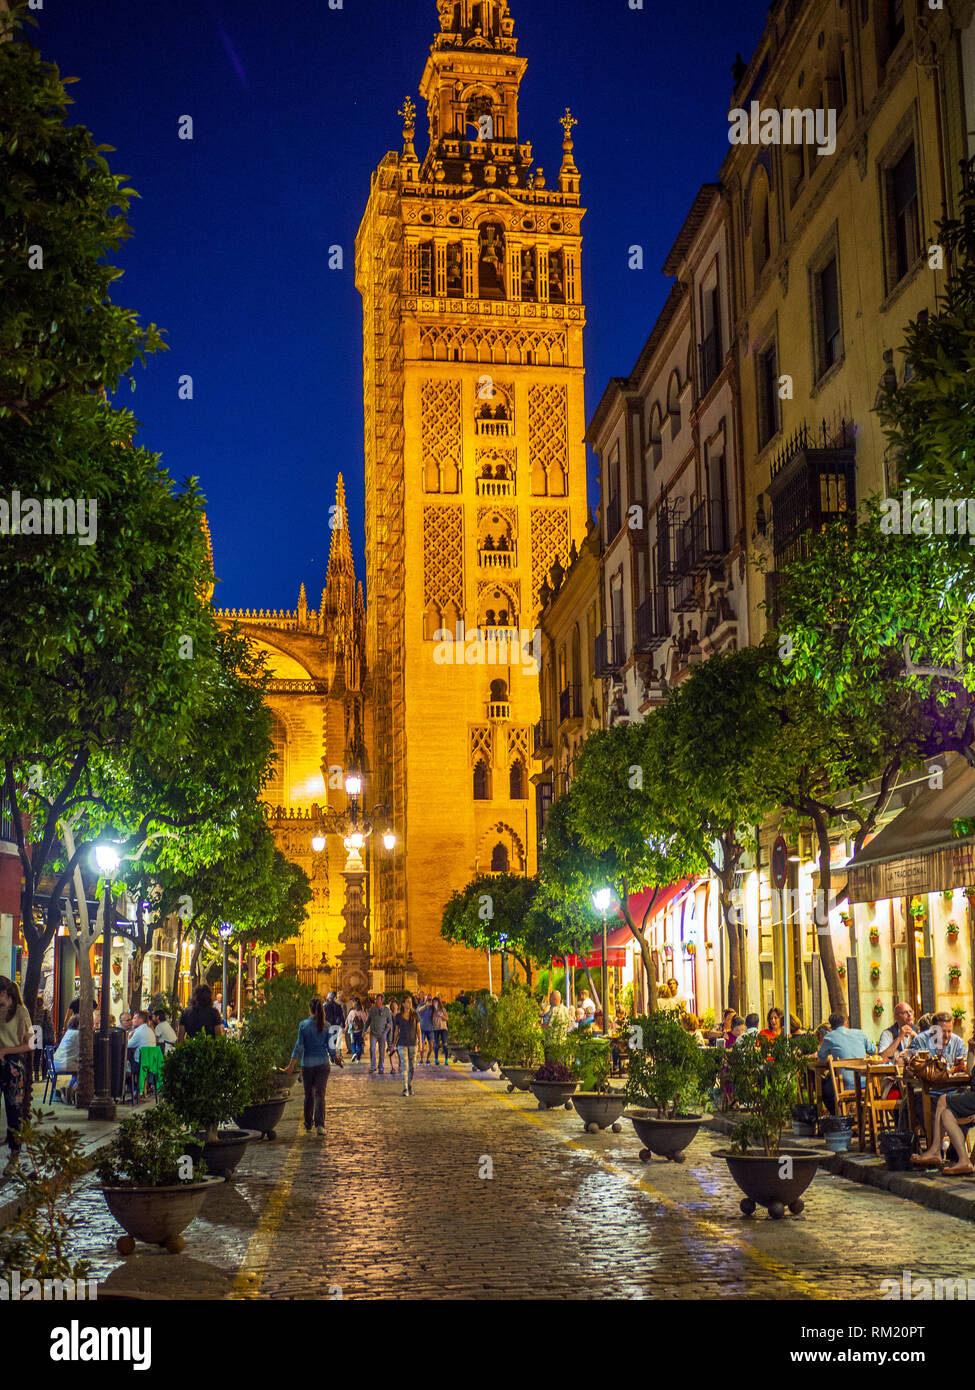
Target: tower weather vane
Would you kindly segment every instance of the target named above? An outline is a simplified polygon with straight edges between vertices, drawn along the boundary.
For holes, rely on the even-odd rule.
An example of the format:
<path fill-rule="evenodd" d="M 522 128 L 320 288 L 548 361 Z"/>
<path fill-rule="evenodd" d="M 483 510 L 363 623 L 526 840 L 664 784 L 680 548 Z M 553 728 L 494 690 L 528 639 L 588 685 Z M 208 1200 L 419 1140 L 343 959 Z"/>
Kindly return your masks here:
<path fill-rule="evenodd" d="M 414 127 L 417 109 L 411 97 L 407 96 L 404 101 L 403 106 L 398 110 L 397 114 L 402 117 L 405 126 L 410 127 Z"/>
<path fill-rule="evenodd" d="M 565 132 L 566 139 L 571 139 L 572 128 L 579 124 L 577 118 L 573 117 L 571 113 L 571 109 L 567 106 L 565 111 L 565 115 L 560 119 L 560 124 L 562 125 Z"/>

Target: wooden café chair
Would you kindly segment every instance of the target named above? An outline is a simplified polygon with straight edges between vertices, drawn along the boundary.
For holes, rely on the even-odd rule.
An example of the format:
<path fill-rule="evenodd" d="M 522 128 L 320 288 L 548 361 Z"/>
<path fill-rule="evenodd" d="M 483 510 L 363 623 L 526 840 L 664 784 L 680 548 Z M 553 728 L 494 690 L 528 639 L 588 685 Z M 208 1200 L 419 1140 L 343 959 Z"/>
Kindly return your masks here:
<path fill-rule="evenodd" d="M 842 1071 L 850 1069 L 850 1059 L 845 1060 L 829 1057 L 829 1072 L 835 1095 L 836 1111 L 837 1116 L 848 1115 L 857 1119 L 857 1093 L 853 1086 L 848 1088 L 843 1083 Z"/>
<path fill-rule="evenodd" d="M 889 1098 L 884 1095 L 885 1083 L 898 1074 L 895 1065 L 879 1063 L 868 1066 L 866 1074 L 866 1105 L 869 1123 L 871 1148 L 875 1153 L 879 1152 L 878 1143 L 880 1133 L 897 1129 L 898 1113 L 904 1102 L 901 1097 Z"/>

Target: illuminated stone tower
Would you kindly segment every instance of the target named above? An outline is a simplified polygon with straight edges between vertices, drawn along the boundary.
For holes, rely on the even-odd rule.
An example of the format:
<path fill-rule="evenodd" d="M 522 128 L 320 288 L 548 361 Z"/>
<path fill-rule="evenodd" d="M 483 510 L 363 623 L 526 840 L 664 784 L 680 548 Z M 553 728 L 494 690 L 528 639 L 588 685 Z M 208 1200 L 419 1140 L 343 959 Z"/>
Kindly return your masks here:
<path fill-rule="evenodd" d="M 508 0 L 438 0 L 440 26 L 419 86 L 429 125 L 429 147 L 422 164 L 414 148 L 416 108 L 409 98 L 402 107 L 403 149 L 386 155 L 376 170 L 356 245 L 356 282 L 364 303 L 367 658 L 373 692 L 372 797 L 390 806 L 400 844 L 393 856 L 376 855 L 370 931 L 375 985 L 418 982 L 449 993 L 486 974 L 486 962 L 440 940 L 443 903 L 478 871 L 535 872 L 535 815 L 528 778 L 533 726 L 539 717 L 537 669 L 524 663 L 520 641 L 488 643 L 483 662 L 463 663 L 464 646 L 449 648 L 437 635 L 534 631 L 541 585 L 557 556 L 567 565 L 572 542 L 586 533 L 586 477 L 579 173 L 573 160 L 572 117 L 565 111 L 561 171 L 550 189 L 518 127 L 518 96 L 527 61 L 519 55 Z"/>

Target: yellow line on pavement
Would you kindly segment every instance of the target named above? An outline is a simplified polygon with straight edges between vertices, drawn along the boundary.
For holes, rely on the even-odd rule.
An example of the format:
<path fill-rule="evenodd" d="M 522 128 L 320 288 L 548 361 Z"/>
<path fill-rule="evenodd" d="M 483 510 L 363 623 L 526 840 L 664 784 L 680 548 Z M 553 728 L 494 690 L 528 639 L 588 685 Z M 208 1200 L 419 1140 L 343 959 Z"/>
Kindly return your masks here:
<path fill-rule="evenodd" d="M 302 1156 L 302 1146 L 299 1141 L 302 1132 L 300 1126 L 281 1175 L 269 1199 L 256 1229 L 250 1240 L 243 1260 L 229 1295 L 229 1299 L 254 1299 L 258 1297 L 273 1238 L 284 1214 Z"/>
<path fill-rule="evenodd" d="M 608 1173 L 624 1179 L 631 1185 L 645 1192 L 668 1211 L 712 1238 L 731 1242 L 747 1256 L 764 1269 L 811 1299 L 830 1300 L 831 1296 L 816 1285 L 772 1256 L 723 1229 L 707 1218 L 698 1216 L 654 1187 L 643 1178 L 637 1177 L 605 1159 L 586 1143 L 559 1135 L 555 1135 L 567 1146 L 584 1153 Z M 538 1115 L 525 1111 L 502 1093 L 498 1098 L 521 1117 L 552 1132 Z M 476 1083 L 497 1095 L 485 1082 Z"/>

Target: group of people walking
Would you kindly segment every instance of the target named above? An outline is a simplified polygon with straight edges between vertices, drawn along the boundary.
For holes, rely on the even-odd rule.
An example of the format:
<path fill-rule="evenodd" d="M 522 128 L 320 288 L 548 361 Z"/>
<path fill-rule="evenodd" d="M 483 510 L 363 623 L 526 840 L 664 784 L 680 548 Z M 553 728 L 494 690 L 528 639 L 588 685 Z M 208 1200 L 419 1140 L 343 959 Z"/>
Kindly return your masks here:
<path fill-rule="evenodd" d="M 344 1069 L 343 1045 L 350 1063 L 363 1061 L 366 1035 L 369 1039 L 369 1075 L 385 1074 L 388 1056 L 390 1074 L 401 1073 L 404 1097 L 412 1097 L 416 1065 L 439 1065 L 442 1048 L 444 1065 L 449 1065 L 447 1050 L 448 1023 L 446 1009 L 439 996 L 413 995 L 386 1003 L 382 993 L 364 1003 L 357 996 L 348 1001 L 332 990 L 324 1001 L 316 997 L 309 1002 L 309 1017 L 300 1024 L 296 1043 L 287 1071 L 292 1072 L 300 1062 L 304 1092 L 304 1133 L 324 1137 L 324 1113 L 326 1089 L 332 1063 Z"/>

